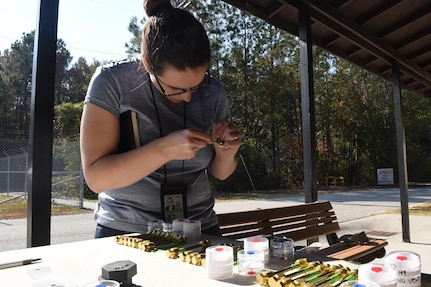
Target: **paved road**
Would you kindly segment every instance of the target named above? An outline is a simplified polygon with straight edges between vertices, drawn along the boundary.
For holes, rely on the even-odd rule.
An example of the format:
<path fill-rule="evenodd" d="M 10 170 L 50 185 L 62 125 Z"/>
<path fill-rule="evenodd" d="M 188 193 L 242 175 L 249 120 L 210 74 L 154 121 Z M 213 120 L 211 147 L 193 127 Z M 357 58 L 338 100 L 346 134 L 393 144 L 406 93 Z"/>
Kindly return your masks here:
<path fill-rule="evenodd" d="M 400 208 L 400 197 L 399 190 L 394 188 L 388 188 L 386 189 L 367 190 L 351 192 L 319 194 L 319 200 L 327 200 L 331 201 L 338 219 L 341 224 L 347 224 L 351 221 L 367 217 L 385 210 Z M 52 217 L 51 226 L 52 230 L 51 234 L 51 244 L 63 243 L 83 240 L 92 239 L 94 234 L 95 224 L 91 213 L 74 215 L 58 216 Z M 0 220 L 0 251 L 19 249 L 26 248 L 26 219 L 18 219 L 14 220 Z M 228 202 L 224 201 L 216 203 L 215 209 L 218 213 L 253 209 L 258 208 L 266 208 L 290 205 L 304 202 L 304 196 L 294 196 L 290 197 L 262 200 L 232 201 Z M 409 206 L 414 205 L 431 200 L 431 186 L 420 188 L 413 188 L 409 189 Z"/>
<path fill-rule="evenodd" d="M 366 217 L 387 210 L 400 208 L 400 194 L 399 189 L 393 188 L 381 189 L 366 190 L 351 192 L 329 193 L 323 193 L 318 195 L 318 199 L 321 201 L 327 200 L 331 202 L 340 223 Z M 281 206 L 292 205 L 304 202 L 304 196 L 299 196 L 262 200 L 226 202 L 215 207 L 217 212 L 225 212 L 245 210 L 256 208 L 265 208 Z M 416 205 L 431 200 L 431 186 L 420 188 L 409 188 L 409 206 Z"/>

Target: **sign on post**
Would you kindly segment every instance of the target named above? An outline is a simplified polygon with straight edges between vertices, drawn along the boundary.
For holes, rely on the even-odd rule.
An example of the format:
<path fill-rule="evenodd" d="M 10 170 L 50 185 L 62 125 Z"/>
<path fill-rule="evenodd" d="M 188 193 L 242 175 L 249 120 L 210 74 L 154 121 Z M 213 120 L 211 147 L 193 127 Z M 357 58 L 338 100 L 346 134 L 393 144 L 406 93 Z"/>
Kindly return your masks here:
<path fill-rule="evenodd" d="M 393 185 L 394 183 L 394 181 L 393 168 L 379 168 L 381 169 L 377 169 L 377 179 L 378 185 Z"/>

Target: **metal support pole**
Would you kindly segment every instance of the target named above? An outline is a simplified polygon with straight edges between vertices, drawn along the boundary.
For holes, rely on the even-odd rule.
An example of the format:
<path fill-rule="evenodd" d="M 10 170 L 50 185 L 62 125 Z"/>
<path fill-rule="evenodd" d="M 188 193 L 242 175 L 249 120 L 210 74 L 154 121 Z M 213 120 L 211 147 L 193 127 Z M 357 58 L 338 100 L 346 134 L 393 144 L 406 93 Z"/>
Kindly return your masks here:
<path fill-rule="evenodd" d="M 392 68 L 393 72 L 392 75 L 393 87 L 394 105 L 396 128 L 397 147 L 398 159 L 399 180 L 401 208 L 402 230 L 403 242 L 410 242 L 409 210 L 408 203 L 408 178 L 406 158 L 406 152 L 405 133 L 402 112 L 401 84 L 400 81 L 400 71 L 398 63 L 396 61 L 392 61 Z"/>
<path fill-rule="evenodd" d="M 312 202 L 317 201 L 317 197 L 316 154 L 315 131 L 315 119 L 314 96 L 313 69 L 311 30 L 311 22 L 309 6 L 301 2 L 298 9 L 299 13 L 299 29 L 300 61 L 301 83 L 302 122 L 303 155 L 304 175 L 304 182 L 305 202 Z"/>
<path fill-rule="evenodd" d="M 51 214 L 51 195 L 52 161 L 53 131 L 55 81 L 57 38 L 58 14 L 59 0 L 39 0 L 37 23 L 35 38 L 32 77 L 30 132 L 30 147 L 28 173 L 29 177 L 27 188 L 28 193 L 27 238 L 27 246 L 32 247 L 50 244 Z"/>
<path fill-rule="evenodd" d="M 256 188 L 250 174 L 248 169 L 242 156 L 243 155 L 239 155 L 239 156 L 244 167 L 250 182 L 253 188 L 254 192 L 257 192 Z"/>
<path fill-rule="evenodd" d="M 11 172 L 10 174 L 11 168 L 11 160 L 10 156 L 6 154 L 7 158 L 7 165 L 8 165 L 7 169 L 9 172 L 7 174 L 7 196 L 9 196 L 10 188 L 10 178 Z"/>
<path fill-rule="evenodd" d="M 80 165 L 80 170 L 79 179 L 80 185 L 79 183 L 80 189 L 80 199 L 79 208 L 82 209 L 84 208 L 84 202 L 83 204 L 84 198 L 84 177 L 82 167 L 82 165 Z"/>

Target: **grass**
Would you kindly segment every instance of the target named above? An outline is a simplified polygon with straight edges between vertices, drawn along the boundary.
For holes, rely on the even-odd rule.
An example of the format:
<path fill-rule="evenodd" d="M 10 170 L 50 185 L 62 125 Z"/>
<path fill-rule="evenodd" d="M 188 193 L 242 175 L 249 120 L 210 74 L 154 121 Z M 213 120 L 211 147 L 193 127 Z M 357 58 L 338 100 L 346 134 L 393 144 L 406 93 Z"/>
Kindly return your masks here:
<path fill-rule="evenodd" d="M 235 193 L 233 192 L 215 193 L 216 201 L 229 201 L 242 200 L 265 199 L 282 198 L 284 197 L 297 195 L 304 194 L 303 191 L 297 190 L 291 190 L 287 191 L 283 190 L 269 190 L 265 191 L 257 191 L 241 192 Z"/>
<path fill-rule="evenodd" d="M 27 200 L 22 198 L 18 198 L 12 199 L 12 197 L 0 195 L 0 220 L 25 218 L 27 215 Z M 69 206 L 56 204 L 53 202 L 51 206 L 51 215 L 67 215 L 83 213 L 89 213 L 94 211 L 86 209 L 81 209 L 76 206 Z"/>
<path fill-rule="evenodd" d="M 424 216 L 430 216 L 431 214 L 431 201 L 429 201 L 410 207 L 409 210 L 409 215 Z M 401 209 L 394 209 L 392 210 L 388 210 L 381 213 L 385 214 L 401 214 Z"/>

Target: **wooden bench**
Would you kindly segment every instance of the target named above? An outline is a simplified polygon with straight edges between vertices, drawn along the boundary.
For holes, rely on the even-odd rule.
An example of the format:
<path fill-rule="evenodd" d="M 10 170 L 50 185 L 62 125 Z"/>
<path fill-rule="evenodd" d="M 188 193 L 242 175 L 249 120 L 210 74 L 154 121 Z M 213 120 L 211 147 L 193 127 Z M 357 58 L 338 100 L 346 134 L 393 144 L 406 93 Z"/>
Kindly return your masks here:
<path fill-rule="evenodd" d="M 344 177 L 342 176 L 326 176 L 325 178 L 326 186 L 331 186 L 331 185 L 335 186 L 339 185 L 344 186 Z"/>
<path fill-rule="evenodd" d="M 261 209 L 231 213 L 217 214 L 222 235 L 233 239 L 240 240 L 249 237 L 261 235 L 267 236 L 276 235 L 291 238 L 296 242 L 316 238 L 325 235 L 330 246 L 319 251 L 321 255 L 336 259 L 352 260 L 356 260 L 382 249 L 384 256 L 384 247 L 388 243 L 384 240 L 380 240 L 370 239 L 367 243 L 353 246 L 344 242 L 341 242 L 336 234 L 340 229 L 335 213 L 329 201 L 322 201 L 269 209 Z M 381 251 L 379 255 L 383 255 Z"/>

